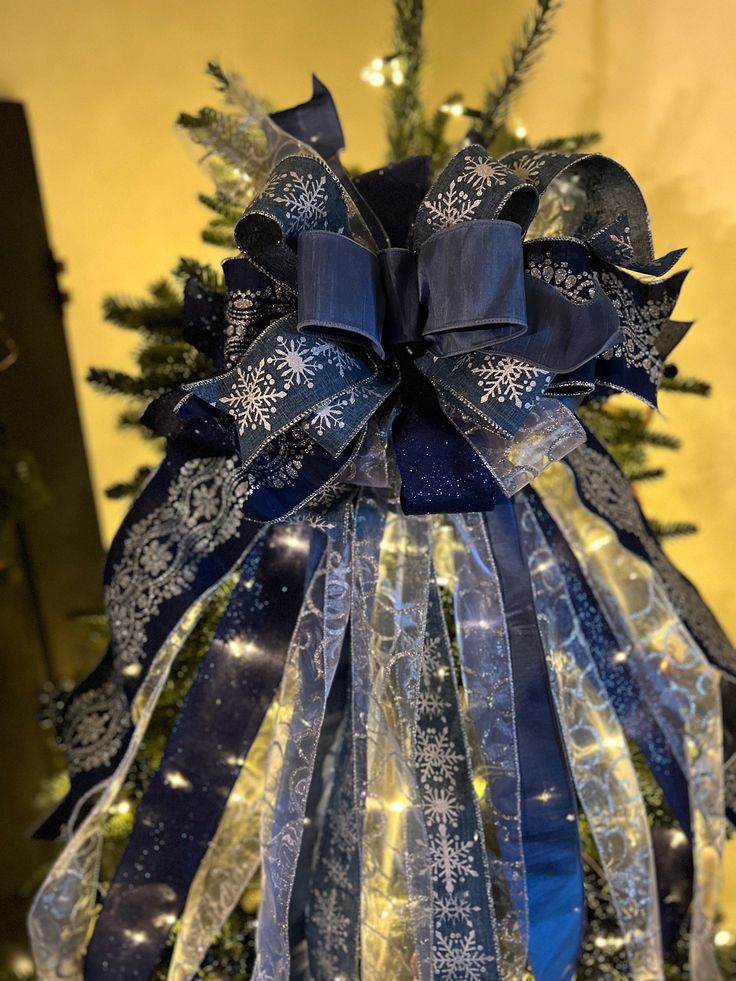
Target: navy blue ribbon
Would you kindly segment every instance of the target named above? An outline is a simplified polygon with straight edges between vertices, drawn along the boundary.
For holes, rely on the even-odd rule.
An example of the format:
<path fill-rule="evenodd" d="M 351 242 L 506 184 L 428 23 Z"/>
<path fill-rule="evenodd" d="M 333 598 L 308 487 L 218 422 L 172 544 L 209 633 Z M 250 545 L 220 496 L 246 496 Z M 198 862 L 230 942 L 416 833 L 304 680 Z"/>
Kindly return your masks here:
<path fill-rule="evenodd" d="M 164 751 L 163 758 L 140 805 L 126 850 L 119 864 L 85 958 L 85 978 L 149 979 L 158 963 L 174 920 L 181 914 L 187 893 L 223 812 L 227 799 L 280 681 L 291 635 L 303 599 L 310 531 L 304 526 L 300 531 L 277 529 L 269 532 L 247 560 L 209 650 L 204 657 Z M 294 537 L 304 547 L 293 549 Z"/>
<path fill-rule="evenodd" d="M 547 981 L 571 981 L 576 972 L 584 922 L 583 876 L 575 793 L 560 733 L 542 644 L 538 631 L 528 567 L 522 548 L 513 502 L 504 497 L 486 517 L 490 542 L 499 575 L 511 655 L 522 793 L 521 812 L 529 910 L 529 959 L 534 976 Z"/>

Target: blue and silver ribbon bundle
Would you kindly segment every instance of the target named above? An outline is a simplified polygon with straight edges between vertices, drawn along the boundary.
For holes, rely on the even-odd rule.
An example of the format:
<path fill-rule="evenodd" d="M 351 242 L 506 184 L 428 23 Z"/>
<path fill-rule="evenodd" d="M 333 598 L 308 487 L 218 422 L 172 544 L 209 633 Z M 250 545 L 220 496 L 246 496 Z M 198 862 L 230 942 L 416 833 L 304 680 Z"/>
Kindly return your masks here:
<path fill-rule="evenodd" d="M 166 456 L 131 508 L 110 550 L 105 580 L 111 644 L 102 662 L 65 702 L 62 729 L 72 782 L 68 796 L 40 830 L 68 840 L 36 897 L 28 920 L 39 979 L 148 979 L 172 942 L 171 981 L 192 979 L 249 882 L 260 875 L 256 981 L 352 979 L 573 979 L 585 919 L 579 814 L 585 814 L 620 927 L 631 979 L 663 981 L 662 906 L 649 821 L 631 754 L 639 754 L 659 786 L 691 852 L 690 969 L 698 981 L 719 977 L 711 944 L 733 751 L 720 700 L 736 670 L 735 652 L 698 594 L 665 558 L 616 463 L 574 415 L 581 403 L 625 391 L 654 407 L 663 361 L 689 326 L 670 319 L 684 275 L 670 272 L 681 252 L 655 259 L 643 196 L 625 169 L 603 156 L 518 150 L 497 161 L 478 145 L 463 147 L 430 186 L 428 160 L 413 158 L 349 181 L 338 160 L 343 136 L 329 94 L 319 86 L 311 103 L 260 120 L 272 174 L 235 229 L 241 257 L 225 260 L 226 298 L 191 280 L 186 293 L 187 331 L 214 358 L 219 374 L 161 397 L 147 410 L 148 425 L 169 438 Z M 229 576 L 236 583 L 137 814 L 132 835 L 105 896 L 97 889 L 103 829 L 178 653 L 212 594 Z"/>

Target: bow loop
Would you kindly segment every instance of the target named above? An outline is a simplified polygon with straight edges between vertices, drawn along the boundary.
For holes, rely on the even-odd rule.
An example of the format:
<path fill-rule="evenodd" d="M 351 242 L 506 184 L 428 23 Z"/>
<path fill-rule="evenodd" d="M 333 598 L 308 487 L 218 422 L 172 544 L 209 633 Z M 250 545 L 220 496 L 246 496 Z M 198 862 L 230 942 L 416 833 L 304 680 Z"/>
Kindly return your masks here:
<path fill-rule="evenodd" d="M 501 162 L 491 157 L 483 147 L 474 145 L 462 149 L 449 163 L 431 187 L 418 212 L 414 235 L 414 244 L 418 249 L 434 233 L 460 223 L 480 219 L 497 219 L 516 223 L 525 233 L 534 217 L 538 204 L 538 193 L 532 184 L 516 175 Z"/>
<path fill-rule="evenodd" d="M 371 348 L 380 359 L 386 358 L 381 339 L 385 307 L 381 281 L 381 270 L 377 256 L 366 248 L 343 235 L 328 231 L 309 231 L 300 235 L 298 243 L 298 332 L 348 344 L 357 344 Z"/>
<path fill-rule="evenodd" d="M 417 254 L 419 304 L 427 312 L 422 335 L 437 356 L 444 357 L 482 350 L 523 334 L 527 330 L 522 232 L 518 224 L 502 220 L 480 219 L 451 226 L 427 238 Z"/>

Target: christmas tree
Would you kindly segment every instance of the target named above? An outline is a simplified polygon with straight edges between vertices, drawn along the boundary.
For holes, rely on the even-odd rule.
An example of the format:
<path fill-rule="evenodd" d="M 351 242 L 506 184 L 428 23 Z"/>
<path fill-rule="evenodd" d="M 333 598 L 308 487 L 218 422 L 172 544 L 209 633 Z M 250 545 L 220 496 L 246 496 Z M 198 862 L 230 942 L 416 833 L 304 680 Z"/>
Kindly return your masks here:
<path fill-rule="evenodd" d="M 466 142 L 482 143 L 494 157 L 519 148 L 561 149 L 567 152 L 587 149 L 597 141 L 597 133 L 574 134 L 538 144 L 521 128 L 510 129 L 507 121 L 512 100 L 528 76 L 552 31 L 556 0 L 537 0 L 495 86 L 488 89 L 480 107 L 466 107 L 460 94 L 452 93 L 430 113 L 424 107 L 421 82 L 424 57 L 422 34 L 424 7 L 421 0 L 395 0 L 395 19 L 391 53 L 375 58 L 364 71 L 366 82 L 386 92 L 389 161 L 417 154 L 430 156 L 434 173 L 442 169 L 457 147 L 447 131 L 461 119 L 467 122 Z M 178 386 L 213 374 L 213 364 L 190 340 L 183 314 L 184 289 L 194 279 L 213 292 L 225 293 L 219 266 L 181 258 L 170 275 L 156 281 L 144 299 L 109 298 L 105 304 L 105 319 L 112 324 L 135 332 L 138 341 L 136 374 L 93 368 L 88 380 L 100 390 L 127 398 L 127 406 L 120 416 L 120 425 L 139 427 L 141 411 L 150 400 Z M 235 251 L 232 229 L 263 180 L 259 137 L 250 117 L 269 111 L 265 102 L 244 87 L 239 77 L 211 63 L 206 67 L 219 95 L 220 105 L 181 115 L 178 124 L 202 151 L 202 162 L 214 186 L 199 199 L 211 214 L 202 238 L 218 250 L 218 258 Z M 102 867 L 102 881 L 109 880 L 132 827 L 137 806 L 154 773 L 197 666 L 210 641 L 234 584 L 229 581 L 215 592 L 179 658 L 159 702 L 139 754 L 108 823 Z M 652 446 L 678 449 L 676 437 L 651 428 L 652 412 L 624 405 L 591 403 L 579 411 L 586 424 L 598 435 L 632 481 L 662 479 L 664 470 L 647 465 L 647 449 Z M 581 818 L 585 855 L 588 928 L 578 976 L 582 978 L 626 978 L 624 947 L 592 837 Z M 247 891 L 201 969 L 200 977 L 247 976 L 253 961 L 254 920 L 258 903 L 258 888 Z M 681 849 L 684 838 L 643 760 L 634 753 L 652 825 L 656 826 L 655 851 L 665 866 Z M 687 978 L 687 935 L 684 923 L 688 900 L 687 870 L 671 885 L 668 978 Z M 680 376 L 674 363 L 666 364 L 662 388 L 684 394 L 708 396 L 708 383 Z M 112 498 L 134 494 L 149 474 L 145 468 L 107 491 Z M 655 526 L 661 536 L 693 533 L 694 525 L 662 521 Z M 725 972 L 733 968 L 733 947 L 725 942 L 718 948 Z M 164 959 L 156 976 L 166 978 L 168 966 Z"/>

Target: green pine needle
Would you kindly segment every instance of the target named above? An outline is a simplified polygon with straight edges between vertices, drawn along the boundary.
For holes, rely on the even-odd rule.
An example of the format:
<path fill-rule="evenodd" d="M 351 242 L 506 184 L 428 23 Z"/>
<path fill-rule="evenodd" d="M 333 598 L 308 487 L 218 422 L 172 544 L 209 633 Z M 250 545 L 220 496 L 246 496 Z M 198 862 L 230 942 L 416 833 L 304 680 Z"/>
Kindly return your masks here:
<path fill-rule="evenodd" d="M 691 522 L 661 522 L 654 520 L 650 520 L 649 524 L 657 538 L 660 539 L 685 537 L 696 533 L 699 527 Z"/>
<path fill-rule="evenodd" d="M 390 161 L 397 161 L 413 154 L 425 153 L 427 145 L 421 91 L 421 72 L 424 53 L 422 39 L 422 28 L 424 13 L 424 0 L 395 0 L 394 49 L 403 60 L 403 84 L 389 86 L 388 142 Z"/>
<path fill-rule="evenodd" d="M 536 148 L 539 150 L 562 152 L 566 153 L 577 152 L 587 149 L 597 143 L 601 138 L 601 133 L 592 131 L 590 132 L 584 132 L 564 137 L 548 139 L 538 143 Z"/>
<path fill-rule="evenodd" d="M 153 469 L 151 466 L 143 466 L 138 469 L 133 477 L 130 481 L 117 483 L 110 486 L 105 490 L 105 495 L 110 499 L 121 499 L 134 496 L 140 488 Z"/>
<path fill-rule="evenodd" d="M 477 129 L 484 145 L 489 146 L 507 117 L 514 98 L 538 61 L 543 46 L 551 37 L 553 33 L 552 24 L 553 16 L 561 5 L 562 0 L 536 0 L 534 10 L 523 26 L 519 39 L 514 43 L 504 77 L 495 89 L 489 90 L 486 95 L 484 108 L 478 122 Z"/>
<path fill-rule="evenodd" d="M 706 397 L 710 395 L 712 388 L 709 383 L 699 379 L 690 377 L 682 377 L 678 375 L 674 377 L 663 376 L 660 383 L 661 390 Z"/>

